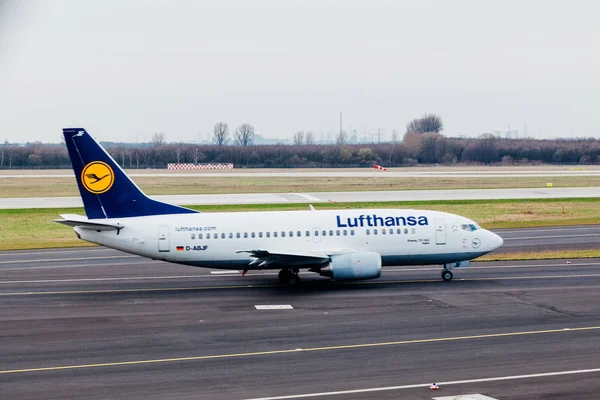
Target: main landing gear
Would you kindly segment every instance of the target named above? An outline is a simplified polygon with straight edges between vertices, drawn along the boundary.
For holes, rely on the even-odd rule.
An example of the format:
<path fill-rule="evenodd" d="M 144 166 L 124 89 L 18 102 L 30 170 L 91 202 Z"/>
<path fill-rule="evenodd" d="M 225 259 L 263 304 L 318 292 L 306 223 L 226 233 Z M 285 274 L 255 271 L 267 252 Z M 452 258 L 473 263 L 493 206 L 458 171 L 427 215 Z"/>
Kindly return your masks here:
<path fill-rule="evenodd" d="M 294 287 L 298 285 L 300 281 L 299 273 L 298 269 L 293 269 L 285 268 L 280 271 L 278 275 L 279 281 L 282 285 L 289 287 Z"/>
<path fill-rule="evenodd" d="M 444 269 L 441 274 L 442 278 L 444 281 L 448 281 L 452 280 L 453 276 L 453 274 L 450 270 L 446 269 Z"/>

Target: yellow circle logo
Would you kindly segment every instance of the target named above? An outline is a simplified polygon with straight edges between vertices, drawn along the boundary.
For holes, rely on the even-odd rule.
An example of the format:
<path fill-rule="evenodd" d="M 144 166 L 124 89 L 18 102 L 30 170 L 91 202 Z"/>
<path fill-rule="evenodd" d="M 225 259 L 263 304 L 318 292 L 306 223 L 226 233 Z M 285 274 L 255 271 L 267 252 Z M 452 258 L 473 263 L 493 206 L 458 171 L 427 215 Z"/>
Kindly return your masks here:
<path fill-rule="evenodd" d="M 114 175 L 113 171 L 109 165 L 100 161 L 94 161 L 87 164 L 84 168 L 81 175 L 81 181 L 84 187 L 90 192 L 96 194 L 100 194 L 109 190 L 112 186 L 114 182 Z"/>

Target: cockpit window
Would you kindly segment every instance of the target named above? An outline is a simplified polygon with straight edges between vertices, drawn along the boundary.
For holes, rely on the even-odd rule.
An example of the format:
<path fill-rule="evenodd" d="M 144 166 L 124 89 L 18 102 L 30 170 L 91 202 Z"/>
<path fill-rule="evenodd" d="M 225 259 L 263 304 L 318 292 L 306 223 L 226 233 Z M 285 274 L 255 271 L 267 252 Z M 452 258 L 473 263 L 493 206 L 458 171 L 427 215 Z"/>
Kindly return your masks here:
<path fill-rule="evenodd" d="M 475 231 L 480 228 L 477 225 L 473 224 L 462 224 L 461 227 L 463 230 L 471 232 L 471 231 Z"/>

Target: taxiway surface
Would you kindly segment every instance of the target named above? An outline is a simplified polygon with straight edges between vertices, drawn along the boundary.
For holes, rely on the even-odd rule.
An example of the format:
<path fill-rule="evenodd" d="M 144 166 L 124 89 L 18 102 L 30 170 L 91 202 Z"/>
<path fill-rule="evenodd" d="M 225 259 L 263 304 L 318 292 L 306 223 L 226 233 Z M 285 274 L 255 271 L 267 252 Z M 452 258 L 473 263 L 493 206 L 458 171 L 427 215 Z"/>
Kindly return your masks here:
<path fill-rule="evenodd" d="M 390 191 L 338 192 L 275 193 L 225 194 L 173 195 L 158 195 L 150 197 L 163 202 L 180 205 L 255 204 L 325 203 L 330 202 L 342 203 L 353 202 L 370 202 L 457 200 L 523 199 L 584 198 L 600 197 L 600 187 L 551 188 L 487 189 L 414 190 Z M 80 197 L 33 197 L 31 198 L 0 198 L 0 209 L 58 208 L 84 207 Z"/>
<path fill-rule="evenodd" d="M 354 283 L 334 283 L 310 273 L 302 274 L 303 284 L 292 291 L 276 285 L 276 271 L 225 274 L 145 259 L 102 248 L 0 252 L 0 399 L 112 398 L 145 399 L 239 399 L 307 395 L 324 399 L 406 398 L 423 399 L 477 392 L 497 399 L 595 398 L 600 374 L 600 260 L 504 262 L 475 263 L 470 267 L 456 271 L 453 282 L 441 282 L 437 266 L 387 268 L 379 280 Z M 289 306 L 293 309 L 257 310 L 257 305 Z M 435 381 L 442 389 L 431 393 L 426 386 Z"/>

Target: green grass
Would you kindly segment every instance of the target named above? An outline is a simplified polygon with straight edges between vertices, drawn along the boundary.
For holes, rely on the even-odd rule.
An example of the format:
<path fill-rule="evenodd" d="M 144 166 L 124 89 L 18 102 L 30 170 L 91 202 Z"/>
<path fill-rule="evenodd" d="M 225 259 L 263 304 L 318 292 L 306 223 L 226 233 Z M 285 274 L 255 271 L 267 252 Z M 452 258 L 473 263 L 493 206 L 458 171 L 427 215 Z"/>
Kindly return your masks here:
<path fill-rule="evenodd" d="M 506 261 L 529 260 L 565 259 L 599 258 L 600 258 L 600 250 L 568 250 L 564 251 L 548 251 L 540 252 L 518 253 L 492 254 L 483 256 L 476 259 L 478 261 Z"/>
<path fill-rule="evenodd" d="M 487 229 L 504 228 L 514 228 L 587 224 L 600 224 L 600 199 L 592 198 L 572 199 L 494 200 L 479 201 L 475 200 L 445 201 L 388 202 L 342 203 L 314 203 L 317 209 L 401 208 L 410 208 L 443 211 L 464 216 L 473 219 Z M 68 213 L 85 215 L 83 208 L 75 209 L 34 209 L 0 210 L 0 250 L 87 246 L 91 244 L 78 240 L 71 228 L 54 222 L 61 214 Z M 308 204 L 265 204 L 263 205 L 223 205 L 191 206 L 191 208 L 207 212 L 278 211 L 285 210 L 308 210 Z M 562 213 L 563 204 L 566 212 Z"/>

